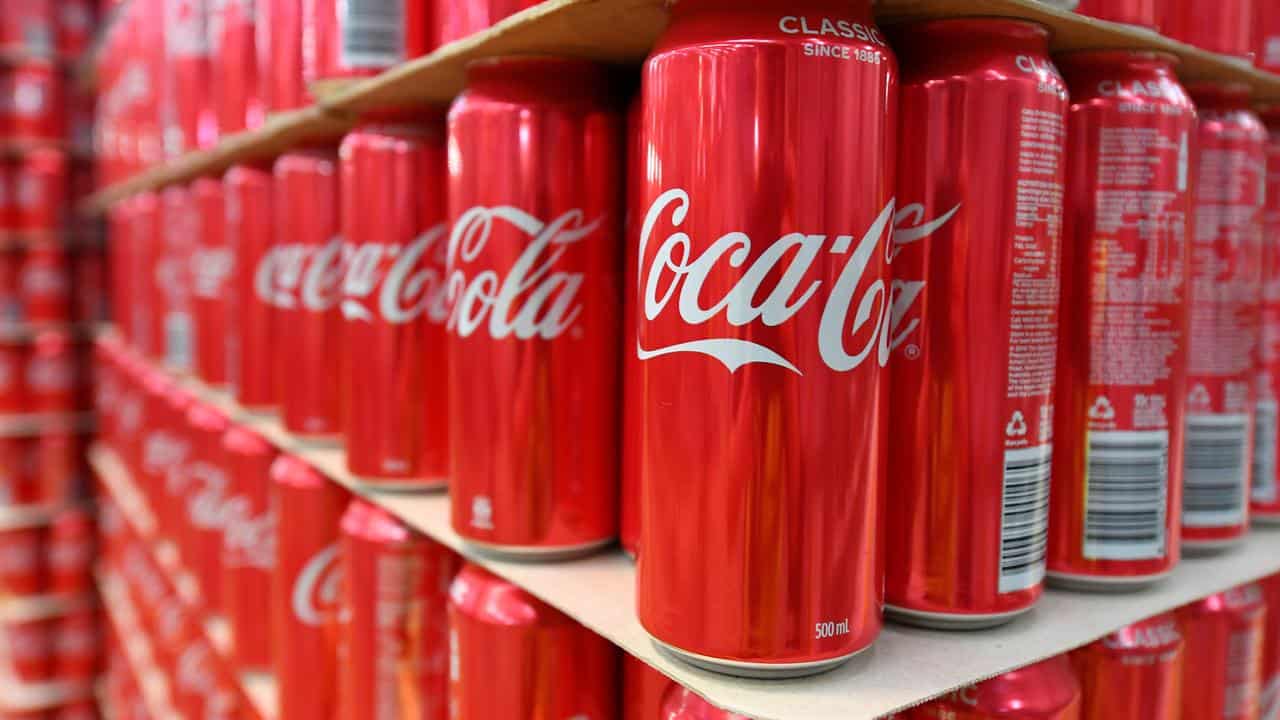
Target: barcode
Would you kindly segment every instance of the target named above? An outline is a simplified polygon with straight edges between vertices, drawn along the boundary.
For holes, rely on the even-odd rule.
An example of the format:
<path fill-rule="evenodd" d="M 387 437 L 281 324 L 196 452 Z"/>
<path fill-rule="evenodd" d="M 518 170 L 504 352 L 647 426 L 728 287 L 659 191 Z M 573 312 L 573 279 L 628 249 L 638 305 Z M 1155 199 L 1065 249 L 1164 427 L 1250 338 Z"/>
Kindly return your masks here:
<path fill-rule="evenodd" d="M 342 20 L 341 47 L 342 65 L 354 68 L 378 68 L 392 65 L 404 60 L 404 39 L 405 25 L 404 0 L 347 0 L 345 4 L 345 15 Z"/>
<path fill-rule="evenodd" d="M 1263 401 L 1258 403 L 1255 416 L 1254 435 L 1254 447 L 1252 471 L 1252 500 L 1261 503 L 1273 503 L 1277 498 L 1277 403 L 1273 401 Z"/>
<path fill-rule="evenodd" d="M 1167 431 L 1133 432 L 1090 432 L 1087 462 L 1084 556 L 1092 559 L 1131 560 L 1159 558 L 1165 556 L 1168 485 L 1169 436 Z"/>
<path fill-rule="evenodd" d="M 1183 524 L 1188 527 L 1219 527 L 1241 524 L 1246 517 L 1249 422 L 1248 415 L 1234 414 L 1230 415 L 1192 415 L 1187 418 L 1185 457 Z"/>
<path fill-rule="evenodd" d="M 184 312 L 171 312 L 164 318 L 165 346 L 164 358 L 171 367 L 181 370 L 190 370 L 193 366 L 194 352 L 193 348 L 194 336 L 194 329 L 191 315 Z"/>
<path fill-rule="evenodd" d="M 1050 445 L 1005 451 L 1004 462 L 999 589 L 1001 593 L 1013 592 L 1030 588 L 1040 583 L 1044 575 L 1048 525 L 1049 484 L 1051 472 L 1052 449 Z"/>

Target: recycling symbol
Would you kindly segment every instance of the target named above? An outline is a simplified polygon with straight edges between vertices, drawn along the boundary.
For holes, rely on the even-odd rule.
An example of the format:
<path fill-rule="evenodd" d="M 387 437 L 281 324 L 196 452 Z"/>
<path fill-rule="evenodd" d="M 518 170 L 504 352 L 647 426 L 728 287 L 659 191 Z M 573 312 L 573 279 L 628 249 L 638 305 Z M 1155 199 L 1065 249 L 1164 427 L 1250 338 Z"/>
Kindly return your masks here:
<path fill-rule="evenodd" d="M 1026 421 L 1021 411 L 1014 411 L 1012 416 L 1006 427 L 1006 434 L 1010 437 L 1018 437 L 1025 436 L 1028 430 Z"/>
<path fill-rule="evenodd" d="M 1202 384 L 1197 384 L 1192 390 L 1189 396 L 1188 401 L 1190 405 L 1198 407 L 1204 407 L 1209 405 L 1211 401 L 1207 388 Z"/>
<path fill-rule="evenodd" d="M 1115 417 L 1115 411 L 1109 399 L 1105 395 L 1099 396 L 1088 412 L 1089 418 L 1095 420 L 1113 420 Z"/>

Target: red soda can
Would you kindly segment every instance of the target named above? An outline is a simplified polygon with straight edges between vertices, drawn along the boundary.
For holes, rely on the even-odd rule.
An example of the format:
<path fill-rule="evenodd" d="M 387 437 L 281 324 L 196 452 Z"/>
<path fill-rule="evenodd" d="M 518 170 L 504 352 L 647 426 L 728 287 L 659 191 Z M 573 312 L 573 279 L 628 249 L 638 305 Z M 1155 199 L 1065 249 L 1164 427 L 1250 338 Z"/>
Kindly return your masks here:
<path fill-rule="evenodd" d="M 1216 3 L 1206 3 L 1200 0 L 1168 0 L 1161 27 L 1165 35 L 1208 51 L 1252 60 L 1255 52 L 1253 28 L 1255 20 L 1255 2 L 1268 3 L 1273 0 L 1226 0 Z"/>
<path fill-rule="evenodd" d="M 260 5 L 268 4 L 269 0 L 215 0 L 210 20 L 213 92 L 219 133 L 225 135 L 259 127 L 265 119 L 264 99 L 261 91 L 256 43 L 261 10 Z"/>
<path fill-rule="evenodd" d="M 69 611 L 57 619 L 52 640 L 54 675 L 58 681 L 82 684 L 91 684 L 98 674 L 100 662 L 99 641 L 99 617 L 97 609 L 90 604 Z"/>
<path fill-rule="evenodd" d="M 269 670 L 271 660 L 270 616 L 262 611 L 262 598 L 269 597 L 276 553 L 275 518 L 271 511 L 269 489 L 270 468 L 278 455 L 277 450 L 259 435 L 241 426 L 232 425 L 222 439 L 232 497 L 227 503 L 222 561 L 223 571 L 223 606 L 232 629 L 234 662 L 240 669 Z"/>
<path fill-rule="evenodd" d="M 52 680 L 55 667 L 54 660 L 54 642 L 57 623 L 57 618 L 41 612 L 30 614 L 13 613 L 4 618 L 0 631 L 5 641 L 8 673 L 20 684 L 46 683 Z"/>
<path fill-rule="evenodd" d="M 209 9 L 214 0 L 164 0 L 164 36 L 167 79 L 164 112 L 164 143 L 166 156 L 172 158 L 193 150 L 211 147 L 217 140 L 218 128 L 209 90 L 211 62 L 207 22 Z"/>
<path fill-rule="evenodd" d="M 165 336 L 164 327 L 165 303 L 160 281 L 164 250 L 164 232 L 160 198 L 153 190 L 134 195 L 132 217 L 133 222 L 128 235 L 132 265 L 129 270 L 130 276 L 136 280 L 132 301 L 125 306 L 134 314 L 133 322 L 136 334 L 134 346 L 143 356 L 153 359 L 162 359 L 165 353 Z"/>
<path fill-rule="evenodd" d="M 379 487 L 414 489 L 444 486 L 448 475 L 447 380 L 445 271 L 447 244 L 445 179 L 447 171 L 443 126 L 438 120 L 411 123 L 366 125 L 347 135 L 341 146 L 342 199 L 348 209 L 342 213 L 343 233 L 349 257 L 341 304 L 343 345 L 355 349 L 340 384 L 346 417 L 346 459 L 350 473 Z"/>
<path fill-rule="evenodd" d="M 52 240 L 30 244 L 25 248 L 18 272 L 17 283 L 25 320 L 32 323 L 44 323 L 65 324 L 71 321 L 71 300 L 72 286 L 71 271 L 68 253 L 60 240 Z"/>
<path fill-rule="evenodd" d="M 48 587 L 46 552 L 49 524 L 48 518 L 38 513 L 17 508 L 9 508 L 0 513 L 0 596 L 26 596 L 44 593 Z"/>
<path fill-rule="evenodd" d="M 639 618 L 648 632 L 683 657 L 719 671 L 771 675 L 808 674 L 832 667 L 870 645 L 880 630 L 884 569 L 880 521 L 885 470 L 890 309 L 888 252 L 893 220 L 897 81 L 896 59 L 873 22 L 869 0 L 769 0 L 744 7 L 726 0 L 687 0 L 673 7 L 671 23 L 644 68 L 641 132 L 650 146 L 640 207 L 638 330 L 635 344 L 645 396 L 642 426 L 642 553 L 638 581 Z M 804 95 L 806 107 L 779 108 L 773 98 Z M 707 523 L 705 511 L 739 519 L 731 524 Z M 703 149 L 712 143 L 741 151 L 709 155 Z M 825 528 L 821 534 L 791 533 L 798 526 Z M 830 144 L 823 138 L 857 138 L 857 142 Z M 728 187 L 746 172 L 752 181 Z M 813 35 L 830 25 L 836 34 Z"/>
<path fill-rule="evenodd" d="M 622 370 L 621 428 L 620 451 L 621 464 L 619 538 L 623 551 L 633 559 L 638 558 L 641 527 L 641 455 L 640 428 L 643 421 L 643 393 L 640 381 L 640 361 L 629 345 L 630 339 L 636 337 L 638 288 L 638 259 L 634 253 L 626 252 L 624 258 L 623 275 Z M 636 92 L 627 110 L 626 165 L 628 175 L 641 172 L 647 147 L 641 132 L 642 114 L 641 93 Z M 625 241 L 629 247 L 638 247 L 641 230 L 639 212 L 642 183 L 629 181 L 626 186 L 627 202 Z"/>
<path fill-rule="evenodd" d="M 618 365 L 616 358 L 620 329 L 622 185 L 622 118 L 609 96 L 609 77 L 603 65 L 572 59 L 515 57 L 476 62 L 468 68 L 467 88 L 449 112 L 449 143 L 457 158 L 450 162 L 449 316 L 448 365 L 451 508 L 453 528 L 468 542 L 514 556 L 560 557 L 585 553 L 610 542 L 617 534 Z M 508 181 L 493 182 L 498 166 Z M 542 129 L 530 135 L 531 122 Z"/>
<path fill-rule="evenodd" d="M 662 706 L 661 714 L 654 717 L 659 717 L 663 720 L 751 720 L 745 716 L 715 707 L 689 689 L 673 684 L 666 696 Z"/>
<path fill-rule="evenodd" d="M 1197 111 L 1173 73 L 1174 56 L 1138 51 L 1110 50 L 1068 53 L 1057 58 L 1070 86 L 1067 192 L 1062 282 L 1062 312 L 1053 414 L 1055 444 L 1047 571 L 1055 583 L 1088 588 L 1127 588 L 1149 583 L 1167 574 L 1179 561 L 1188 308 L 1186 283 L 1192 199 L 1189 174 Z"/>
<path fill-rule="evenodd" d="M 19 437 L 1 437 L 0 442 L 0 505 L 12 506 L 36 503 L 44 501 L 33 476 L 31 458 L 36 442 L 35 438 Z"/>
<path fill-rule="evenodd" d="M 263 0 L 263 9 L 268 16 L 259 22 L 256 40 L 264 42 L 258 53 L 260 59 L 259 70 L 260 76 L 269 93 L 268 112 L 279 112 L 296 109 L 306 105 L 309 97 L 306 91 L 303 70 L 303 0 Z"/>
<path fill-rule="evenodd" d="M 335 643 L 341 567 L 337 560 L 340 517 L 351 495 L 294 456 L 281 454 L 270 467 L 272 513 L 276 519 L 276 566 L 271 593 L 272 650 L 279 695 L 279 718 L 321 718 L 333 715 L 336 701 L 337 660 Z"/>
<path fill-rule="evenodd" d="M 232 273 L 232 284 L 227 297 L 229 329 L 225 339 L 228 382 L 237 401 L 244 408 L 259 411 L 278 405 L 280 399 L 278 382 L 274 375 L 274 353 L 270 351 L 275 336 L 273 294 L 274 271 L 271 263 L 275 221 L 272 209 L 273 177 L 269 168 L 250 165 L 238 165 L 231 168 L 224 177 L 225 209 L 225 243 L 232 256 L 230 264 L 239 270 Z"/>
<path fill-rule="evenodd" d="M 69 413 L 88 408 L 80 380 L 81 363 L 75 342 L 69 333 L 58 330 L 48 330 L 39 332 L 34 341 L 24 369 L 25 396 L 30 412 L 43 413 Z"/>
<path fill-rule="evenodd" d="M 606 640 L 517 587 L 469 563 L 463 567 L 449 590 L 448 614 L 449 642 L 449 706 L 453 717 L 480 720 L 523 718 L 614 717 L 617 706 L 617 649 Z"/>
<path fill-rule="evenodd" d="M 341 518 L 339 548 L 342 591 L 339 634 L 340 680 L 340 717 L 349 720 L 373 720 L 404 717 L 443 720 L 448 716 L 448 640 L 447 609 L 449 587 L 460 566 L 457 554 L 410 529 L 379 507 L 355 498 Z"/>
<path fill-rule="evenodd" d="M 93 588 L 93 567 L 96 531 L 93 515 L 85 509 L 73 508 L 59 512 L 52 522 L 48 532 L 47 555 L 46 561 L 50 591 L 56 594 L 73 595 L 89 593 Z"/>
<path fill-rule="evenodd" d="M 13 229 L 27 233 L 55 233 L 63 228 L 67 206 L 68 166 L 66 156 L 62 151 L 50 148 L 41 148 L 27 151 L 17 166 L 17 173 L 14 183 L 14 206 Z"/>
<path fill-rule="evenodd" d="M 198 229 L 197 243 L 190 258 L 191 288 L 191 300 L 195 338 L 194 369 L 197 375 L 210 385 L 221 386 L 227 383 L 227 355 L 225 345 L 228 329 L 227 297 L 231 291 L 233 257 L 224 232 L 225 205 L 222 180 L 214 178 L 199 178 L 191 185 L 198 216 Z"/>
<path fill-rule="evenodd" d="M 1280 5 L 1273 2 L 1255 0 L 1256 4 L 1255 36 L 1256 62 L 1261 69 L 1273 73 L 1280 73 Z"/>
<path fill-rule="evenodd" d="M 1079 720 L 1081 708 L 1081 688 L 1066 654 L 1051 658 L 950 693 L 942 698 L 917 708 L 913 717 L 923 720 Z"/>
<path fill-rule="evenodd" d="M 1194 224 L 1189 275 L 1190 318 L 1187 382 L 1182 542 L 1185 548 L 1203 550 L 1225 547 L 1239 542 L 1247 531 L 1260 325 L 1260 291 L 1262 251 L 1262 205 L 1265 189 L 1265 127 L 1249 108 L 1247 89 L 1200 86 L 1191 88 L 1200 116 L 1198 136 L 1198 177 L 1194 182 Z M 1275 426 L 1274 414 L 1266 423 Z"/>
<path fill-rule="evenodd" d="M 64 139 L 67 118 L 66 114 L 63 77 L 58 66 L 51 62 L 39 60 L 25 60 L 20 63 L 8 66 L 0 65 L 0 88 L 5 93 L 0 98 L 0 128 L 6 133 L 7 139 L 25 141 L 58 141 Z"/>
<path fill-rule="evenodd" d="M 185 491 L 187 527 L 187 542 L 183 549 L 188 569 L 194 573 L 203 592 L 202 597 L 207 609 L 215 613 L 222 610 L 222 572 L 224 511 L 232 489 L 221 439 L 229 427 L 229 419 L 221 410 L 197 398 L 188 408 L 187 419 L 191 441 L 191 451 L 183 468 L 187 486 Z"/>
<path fill-rule="evenodd" d="M 55 10 L 55 0 L 0 0 L 0 49 L 46 56 L 51 56 L 54 52 L 56 40 Z"/>
<path fill-rule="evenodd" d="M 171 368 L 183 372 L 189 371 L 194 367 L 195 337 L 192 290 L 193 280 L 193 262 L 199 242 L 199 214 L 193 191 L 189 186 L 173 185 L 162 189 L 162 249 L 157 262 L 154 257 L 157 288 L 160 295 L 164 362 Z"/>
<path fill-rule="evenodd" d="M 901 330 L 890 325 L 891 381 L 901 402 L 890 403 L 889 426 L 904 441 L 890 444 L 888 463 L 898 491 L 886 514 L 886 612 L 903 622 L 945 628 L 985 627 L 1005 622 L 1032 607 L 1043 591 L 1052 445 L 1052 372 L 1056 338 L 1067 88 L 1048 56 L 1048 31 L 1036 23 L 984 18 L 924 22 L 901 27 L 902 76 L 899 114 L 901 136 L 920 140 L 900 144 L 897 225 L 892 252 L 895 280 L 888 301 Z M 983 292 L 965 292 L 977 275 L 984 276 Z M 992 127 L 1007 127 L 1021 142 L 990 132 Z M 956 322 L 956 317 L 990 318 L 977 326 Z M 956 173 L 987 182 L 955 184 Z"/>
<path fill-rule="evenodd" d="M 1177 611 L 1185 643 L 1183 676 L 1188 679 L 1182 690 L 1182 720 L 1252 720 L 1258 718 L 1266 607 L 1262 592 L 1257 584 L 1249 584 L 1218 593 L 1182 607 Z"/>
<path fill-rule="evenodd" d="M 1173 613 L 1165 613 L 1128 626 L 1071 653 L 1070 657 L 1082 688 L 1082 720 L 1180 720 L 1183 656 L 1183 640 Z"/>
<path fill-rule="evenodd" d="M 1075 11 L 1081 14 L 1108 21 L 1154 29 L 1158 29 L 1162 4 L 1159 0 L 1081 0 Z"/>
<path fill-rule="evenodd" d="M 279 242 L 272 248 L 274 275 L 271 288 L 277 326 L 271 352 L 275 359 L 274 371 L 282 381 L 283 422 L 287 430 L 309 441 L 330 442 L 340 440 L 342 427 L 341 384 L 334 379 L 343 377 L 342 317 L 339 312 L 344 277 L 344 243 L 340 233 L 338 157 L 330 150 L 297 150 L 284 154 L 276 161 L 274 198 L 277 237 L 290 242 Z M 240 352 L 262 352 L 262 346 L 242 347 Z"/>
<path fill-rule="evenodd" d="M 437 0 L 435 24 L 436 30 L 437 45 L 443 45 L 469 36 L 484 30 L 515 13 L 538 4 L 541 0 L 453 0 L 449 2 L 441 2 Z"/>
<path fill-rule="evenodd" d="M 0 231 L 9 231 L 14 229 L 16 225 L 16 180 L 18 173 L 18 161 L 13 158 L 0 158 Z M 109 212 L 109 220 L 115 220 L 119 215 L 119 207 L 126 205 L 123 201 Z"/>
<path fill-rule="evenodd" d="M 372 75 L 410 59 L 427 54 L 434 46 L 432 15 L 438 4 L 441 12 L 447 11 L 446 3 L 439 3 L 432 0 L 404 0 L 394 3 L 355 3 L 342 0 L 308 0 L 305 11 L 312 15 L 305 21 L 314 29 L 315 67 L 303 72 L 311 79 L 325 79 Z"/>
<path fill-rule="evenodd" d="M 25 370 L 28 358 L 27 345 L 19 341 L 0 341 L 0 414 L 18 414 L 31 412 L 25 385 Z"/>
<path fill-rule="evenodd" d="M 621 720 L 663 720 L 663 702 L 668 692 L 677 684 L 666 676 L 628 653 L 624 653 L 622 665 L 622 713 Z"/>
<path fill-rule="evenodd" d="M 1280 443 L 1280 428 L 1277 423 L 1278 406 L 1277 395 L 1280 391 L 1280 107 L 1270 107 L 1262 115 L 1269 131 L 1266 147 L 1266 197 L 1263 215 L 1263 229 L 1261 275 L 1261 334 L 1258 355 L 1257 396 L 1254 437 L 1254 451 L 1251 472 L 1250 514 L 1255 522 L 1273 523 L 1280 522 L 1280 465 L 1276 456 Z"/>
<path fill-rule="evenodd" d="M 97 3 L 93 0 L 59 0 L 55 11 L 56 43 L 59 55 L 66 59 L 77 60 L 92 48 L 96 28 L 95 19 Z"/>
<path fill-rule="evenodd" d="M 1259 704 L 1260 710 L 1259 718 L 1268 719 L 1280 717 L 1280 574 L 1274 574 L 1258 581 L 1257 584 L 1261 589 L 1266 607 L 1266 618 L 1261 665 L 1260 698 Z"/>
<path fill-rule="evenodd" d="M 19 281 L 21 263 L 24 255 L 20 248 L 14 248 L 0 251 L 0 323 L 15 324 L 25 322 L 26 318 L 20 296 Z"/>

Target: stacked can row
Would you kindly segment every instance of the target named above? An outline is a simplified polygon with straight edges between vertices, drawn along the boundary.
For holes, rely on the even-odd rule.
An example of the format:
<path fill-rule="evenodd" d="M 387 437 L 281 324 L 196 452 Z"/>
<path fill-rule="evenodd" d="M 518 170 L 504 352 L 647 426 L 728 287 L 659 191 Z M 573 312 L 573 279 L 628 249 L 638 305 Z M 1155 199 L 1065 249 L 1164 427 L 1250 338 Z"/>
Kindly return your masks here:
<path fill-rule="evenodd" d="M 261 126 L 269 114 L 304 107 L 314 100 L 309 87 L 321 80 L 369 75 L 431 51 L 440 45 L 473 34 L 522 9 L 537 4 L 537 0 L 457 0 L 449 3 L 415 0 L 392 4 L 367 5 L 333 1 L 280 0 L 217 2 L 210 0 L 142 0 L 130 3 L 107 33 L 99 63 L 102 110 L 96 131 L 105 181 L 111 182 L 185 151 L 213 146 L 221 136 Z"/>
<path fill-rule="evenodd" d="M 1229 0 L 1211 8 L 1201 3 L 1172 0 L 1080 0 L 1077 12 L 1096 18 L 1159 31 L 1173 38 L 1215 53 L 1245 60 L 1269 72 L 1280 72 L 1280 12 L 1269 0 Z"/>

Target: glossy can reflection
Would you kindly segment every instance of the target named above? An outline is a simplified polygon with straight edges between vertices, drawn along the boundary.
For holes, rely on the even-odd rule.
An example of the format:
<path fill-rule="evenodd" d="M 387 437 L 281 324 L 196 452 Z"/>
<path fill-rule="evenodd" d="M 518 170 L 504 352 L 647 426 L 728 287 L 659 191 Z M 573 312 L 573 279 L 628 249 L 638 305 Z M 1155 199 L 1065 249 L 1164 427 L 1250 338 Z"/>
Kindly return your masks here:
<path fill-rule="evenodd" d="M 1061 54 L 1057 59 L 1071 90 L 1061 316 L 1054 405 L 1055 439 L 1048 564 L 1052 581 L 1073 586 L 1125 588 L 1149 583 L 1169 572 L 1179 560 L 1188 319 L 1188 273 L 1191 225 L 1191 167 L 1196 131 L 1196 109 L 1173 73 L 1174 57 L 1137 51 L 1098 51 Z"/>
<path fill-rule="evenodd" d="M 1079 720 L 1081 716 L 1081 689 L 1067 656 L 1061 655 L 999 676 L 990 680 L 952 692 L 945 697 L 917 708 L 910 717 L 914 720 Z"/>
<path fill-rule="evenodd" d="M 1183 641 L 1175 615 L 1167 613 L 1128 626 L 1071 653 L 1070 657 L 1081 684 L 1083 701 L 1081 720 L 1178 720 L 1181 716 L 1181 694 L 1184 658 Z"/>
<path fill-rule="evenodd" d="M 927 21 L 894 29 L 895 47 L 902 55 L 901 129 L 898 162 L 898 208 L 893 250 L 890 431 L 888 469 L 896 491 L 886 513 L 886 610 L 900 621 L 935 627 L 982 627 L 1001 623 L 1030 608 L 1043 593 L 1052 447 L 1052 394 L 1062 222 L 1066 87 L 1048 55 L 1048 31 L 1036 24 L 997 19 Z"/>
<path fill-rule="evenodd" d="M 1252 583 L 1213 595 L 1180 608 L 1177 613 L 1185 643 L 1184 676 L 1190 680 L 1182 685 L 1182 720 L 1254 720 L 1258 718 L 1266 608 L 1262 592 L 1258 585 Z"/>

